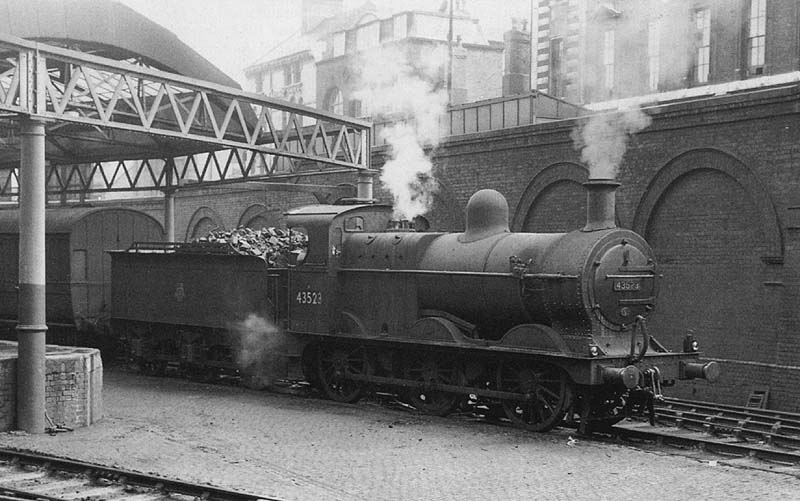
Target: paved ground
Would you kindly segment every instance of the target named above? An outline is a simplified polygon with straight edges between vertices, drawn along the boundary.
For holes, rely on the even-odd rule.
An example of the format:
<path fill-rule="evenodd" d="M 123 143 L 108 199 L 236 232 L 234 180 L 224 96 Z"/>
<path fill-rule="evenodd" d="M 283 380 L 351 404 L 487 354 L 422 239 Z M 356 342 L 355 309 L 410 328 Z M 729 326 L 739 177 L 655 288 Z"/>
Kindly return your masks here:
<path fill-rule="evenodd" d="M 461 418 L 435 418 L 368 402 L 348 406 L 317 399 L 169 379 L 150 378 L 107 369 L 104 396 L 105 418 L 94 426 L 55 436 L 0 433 L 0 447 L 20 448 L 191 481 L 198 481 L 287 500 L 484 500 L 661 499 L 665 500 L 800 499 L 800 469 L 781 473 L 729 465 L 717 457 L 689 457 L 669 450 L 645 451 L 627 446 L 568 440 L 569 431 L 538 434 Z"/>

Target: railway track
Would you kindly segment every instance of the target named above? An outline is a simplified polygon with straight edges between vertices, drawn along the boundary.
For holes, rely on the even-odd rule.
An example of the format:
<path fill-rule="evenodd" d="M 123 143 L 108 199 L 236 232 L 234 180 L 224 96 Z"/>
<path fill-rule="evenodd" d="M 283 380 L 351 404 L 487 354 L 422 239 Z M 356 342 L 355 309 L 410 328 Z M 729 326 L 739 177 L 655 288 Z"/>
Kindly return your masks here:
<path fill-rule="evenodd" d="M 0 449 L 0 501 L 34 500 L 38 501 L 87 500 L 130 501 L 191 500 L 239 501 L 273 501 L 277 500 L 200 484 L 195 484 L 173 480 L 82 462 L 25 452 Z"/>
<path fill-rule="evenodd" d="M 641 440 L 684 448 L 693 447 L 730 457 L 748 457 L 795 466 L 800 465 L 800 414 L 703 402 L 667 398 L 656 407 L 657 426 L 650 426 L 647 422 L 627 421 L 613 427 L 611 434 L 624 439 Z"/>

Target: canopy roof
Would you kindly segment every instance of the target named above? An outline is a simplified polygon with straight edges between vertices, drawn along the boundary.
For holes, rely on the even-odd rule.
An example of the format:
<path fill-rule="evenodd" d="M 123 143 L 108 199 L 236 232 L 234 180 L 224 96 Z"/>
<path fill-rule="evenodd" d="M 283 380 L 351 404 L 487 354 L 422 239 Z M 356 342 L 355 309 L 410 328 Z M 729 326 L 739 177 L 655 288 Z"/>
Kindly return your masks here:
<path fill-rule="evenodd" d="M 173 33 L 118 1 L 104 0 L 0 0 L 0 32 L 30 40 L 89 53 L 100 57 L 146 65 L 165 71 L 234 88 L 241 88 L 236 82 L 184 43 Z"/>

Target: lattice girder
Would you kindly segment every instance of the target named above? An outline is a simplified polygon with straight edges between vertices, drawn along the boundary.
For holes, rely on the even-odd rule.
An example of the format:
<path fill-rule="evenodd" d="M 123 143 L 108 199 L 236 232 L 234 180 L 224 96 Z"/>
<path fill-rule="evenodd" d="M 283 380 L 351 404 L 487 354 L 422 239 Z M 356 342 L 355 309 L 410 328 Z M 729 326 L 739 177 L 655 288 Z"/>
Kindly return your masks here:
<path fill-rule="evenodd" d="M 11 130 L 19 113 L 45 119 L 48 138 L 54 152 L 48 152 L 48 190 L 62 192 L 166 189 L 196 182 L 231 182 L 297 175 L 300 171 L 351 170 L 369 169 L 370 123 L 333 114 L 202 81 L 0 34 L 0 127 Z M 0 147 L 0 198 L 15 195 L 18 139 L 11 132 Z M 179 168 L 173 157 L 192 158 L 193 168 Z M 114 159 L 114 151 L 124 151 L 125 160 Z"/>

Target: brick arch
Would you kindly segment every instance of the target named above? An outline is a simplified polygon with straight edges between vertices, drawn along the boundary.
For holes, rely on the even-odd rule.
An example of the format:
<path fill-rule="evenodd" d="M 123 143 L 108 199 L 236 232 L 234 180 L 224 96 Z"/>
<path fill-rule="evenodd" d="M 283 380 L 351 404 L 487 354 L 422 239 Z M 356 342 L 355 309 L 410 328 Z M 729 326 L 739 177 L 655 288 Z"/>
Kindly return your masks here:
<path fill-rule="evenodd" d="M 187 229 L 185 241 L 189 241 L 198 236 L 203 236 L 196 233 L 200 230 L 211 229 L 225 229 L 222 217 L 215 211 L 208 207 L 199 207 L 192 216 L 188 225 L 187 224 Z"/>
<path fill-rule="evenodd" d="M 244 211 L 239 219 L 238 226 L 246 226 L 257 230 L 263 227 L 276 227 L 280 225 L 281 215 L 279 209 L 271 209 L 263 204 L 253 204 Z"/>
<path fill-rule="evenodd" d="M 691 150 L 671 160 L 656 174 L 639 204 L 633 227 L 648 240 L 655 254 L 660 276 L 656 307 L 649 321 L 650 329 L 665 346 L 680 347 L 683 335 L 689 330 L 694 331 L 705 357 L 761 363 L 775 363 L 780 330 L 781 292 L 766 283 L 771 274 L 770 267 L 781 260 L 781 237 L 775 212 L 771 205 L 769 195 L 758 179 L 743 163 L 727 153 L 714 149 Z M 674 390 L 676 396 L 733 403 L 741 397 L 742 385 L 734 365 L 724 364 L 720 380 L 714 385 L 685 386 Z"/>
<path fill-rule="evenodd" d="M 559 232 L 574 229 L 574 224 L 565 220 L 575 219 L 574 214 L 579 212 L 581 227 L 585 219 L 585 193 L 582 184 L 588 180 L 588 169 L 579 164 L 563 162 L 551 165 L 539 172 L 531 181 L 520 199 L 511 222 L 511 231 L 531 231 L 528 226 L 537 224 L 531 220 L 536 216 L 532 213 L 539 203 L 549 204 L 548 198 L 556 199 L 567 195 L 570 199 L 580 194 L 567 216 L 564 212 L 565 207 L 557 208 L 564 218 L 555 224 L 559 226 L 570 226 L 570 228 L 559 228 Z M 552 227 L 546 229 L 553 231 Z"/>
<path fill-rule="evenodd" d="M 712 148 L 705 148 L 684 152 L 662 167 L 647 187 L 638 205 L 633 224 L 633 230 L 644 236 L 651 226 L 655 211 L 670 189 L 678 180 L 696 170 L 701 169 L 718 171 L 733 179 L 744 191 L 755 208 L 763 233 L 765 244 L 761 259 L 766 263 L 782 263 L 784 251 L 779 219 L 772 198 L 757 175 L 742 162 L 731 154 Z"/>

